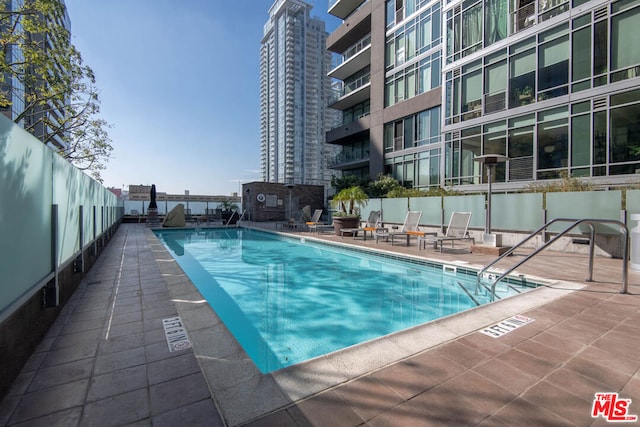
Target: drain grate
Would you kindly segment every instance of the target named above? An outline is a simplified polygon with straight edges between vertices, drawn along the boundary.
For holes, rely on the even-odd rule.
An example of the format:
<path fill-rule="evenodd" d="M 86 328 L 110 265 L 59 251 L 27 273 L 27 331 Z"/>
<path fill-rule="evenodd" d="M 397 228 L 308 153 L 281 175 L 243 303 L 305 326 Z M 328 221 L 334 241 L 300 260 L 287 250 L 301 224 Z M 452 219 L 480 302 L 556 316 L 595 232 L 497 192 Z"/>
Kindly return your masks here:
<path fill-rule="evenodd" d="M 99 284 L 102 282 L 99 280 L 97 281 L 92 281 L 87 283 L 87 286 L 94 286 Z"/>
<path fill-rule="evenodd" d="M 192 347 L 180 317 L 173 317 L 162 320 L 165 332 L 165 336 L 169 347 L 169 351 L 172 352 L 186 349 Z"/>

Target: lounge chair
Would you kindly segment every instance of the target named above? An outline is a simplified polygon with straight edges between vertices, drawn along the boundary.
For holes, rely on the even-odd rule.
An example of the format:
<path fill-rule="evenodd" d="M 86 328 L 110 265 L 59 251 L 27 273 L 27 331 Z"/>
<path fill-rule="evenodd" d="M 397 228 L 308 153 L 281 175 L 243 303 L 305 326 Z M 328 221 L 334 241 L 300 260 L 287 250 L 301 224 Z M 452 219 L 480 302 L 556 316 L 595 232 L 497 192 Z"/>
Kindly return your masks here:
<path fill-rule="evenodd" d="M 391 243 L 393 246 L 394 237 L 402 236 L 406 237 L 407 246 L 409 245 L 411 236 L 423 236 L 427 234 L 434 234 L 425 232 L 419 230 L 419 222 L 422 215 L 422 211 L 408 211 L 402 227 L 396 231 L 385 229 L 376 231 L 374 235 L 377 243 L 379 238 L 383 237 L 387 239 L 391 238 Z"/>
<path fill-rule="evenodd" d="M 470 240 L 473 244 L 476 240 L 468 234 L 468 228 L 472 213 L 470 212 L 452 212 L 445 236 L 430 237 L 432 236 L 419 237 L 418 240 L 419 250 L 424 245 L 425 249 L 427 244 L 433 244 L 434 249 L 437 249 L 439 244 L 441 254 L 443 250 L 443 242 L 448 241 L 452 241 L 452 249 L 456 241 Z"/>
<path fill-rule="evenodd" d="M 380 229 L 382 225 L 381 220 L 381 211 L 371 211 L 368 218 L 367 222 L 362 226 L 358 228 L 347 228 L 341 229 L 341 237 L 344 238 L 345 233 L 351 233 L 354 239 L 356 238 L 359 232 L 363 232 L 364 240 L 368 239 L 367 238 L 367 232 L 371 233 L 372 238 L 375 231 Z"/>
<path fill-rule="evenodd" d="M 305 223 L 309 230 L 309 232 L 316 231 L 318 231 L 318 226 L 322 225 L 326 225 L 322 222 L 320 222 L 320 218 L 322 214 L 323 210 L 321 209 L 316 209 L 310 221 L 308 221 Z"/>

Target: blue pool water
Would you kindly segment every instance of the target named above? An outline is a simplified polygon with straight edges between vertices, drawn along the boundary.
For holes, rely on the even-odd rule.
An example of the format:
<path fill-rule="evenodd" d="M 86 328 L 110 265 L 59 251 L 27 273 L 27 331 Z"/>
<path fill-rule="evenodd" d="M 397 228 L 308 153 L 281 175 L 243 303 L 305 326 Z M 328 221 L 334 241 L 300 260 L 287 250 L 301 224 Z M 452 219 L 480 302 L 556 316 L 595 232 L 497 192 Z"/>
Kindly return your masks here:
<path fill-rule="evenodd" d="M 489 296 L 484 288 L 476 295 L 476 276 L 471 272 L 444 272 L 442 266 L 406 262 L 396 259 L 258 231 L 241 229 L 157 230 L 157 235 L 261 371 L 266 373 L 353 345 L 392 333 L 489 302 Z M 499 284 L 499 297 L 509 296 L 527 288 L 516 285 Z"/>

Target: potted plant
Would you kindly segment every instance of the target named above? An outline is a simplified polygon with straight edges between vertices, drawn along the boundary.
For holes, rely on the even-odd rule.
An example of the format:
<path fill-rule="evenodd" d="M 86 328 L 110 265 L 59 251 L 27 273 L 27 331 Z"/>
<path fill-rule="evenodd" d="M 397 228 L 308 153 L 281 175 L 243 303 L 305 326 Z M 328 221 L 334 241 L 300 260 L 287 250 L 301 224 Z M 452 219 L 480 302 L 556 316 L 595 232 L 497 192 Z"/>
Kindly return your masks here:
<path fill-rule="evenodd" d="M 219 203 L 218 208 L 222 210 L 221 216 L 224 224 L 236 224 L 238 217 L 237 210 L 239 209 L 236 203 L 231 199 L 224 199 Z"/>
<path fill-rule="evenodd" d="M 516 88 L 515 90 L 516 96 L 519 102 L 519 106 L 526 105 L 531 103 L 533 98 L 533 88 L 528 85 L 523 88 Z"/>
<path fill-rule="evenodd" d="M 369 198 L 362 188 L 358 186 L 353 186 L 342 190 L 334 196 L 331 202 L 332 207 L 337 210 L 333 215 L 333 222 L 335 234 L 340 236 L 342 228 L 358 228 L 360 220 L 360 208 L 366 206 Z"/>

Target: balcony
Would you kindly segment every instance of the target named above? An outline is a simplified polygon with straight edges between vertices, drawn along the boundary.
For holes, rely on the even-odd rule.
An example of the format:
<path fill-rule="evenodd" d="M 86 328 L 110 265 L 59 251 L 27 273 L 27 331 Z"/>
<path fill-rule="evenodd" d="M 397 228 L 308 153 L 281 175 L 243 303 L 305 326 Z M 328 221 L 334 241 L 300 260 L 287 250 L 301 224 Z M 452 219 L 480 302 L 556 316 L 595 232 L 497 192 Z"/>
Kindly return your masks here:
<path fill-rule="evenodd" d="M 328 5 L 328 13 L 341 19 L 345 19 L 363 3 L 367 0 L 329 0 Z"/>
<path fill-rule="evenodd" d="M 364 68 L 371 63 L 371 39 L 370 34 L 351 47 L 340 56 L 340 62 L 329 72 L 329 76 L 340 80 L 344 80 L 358 71 Z"/>
<path fill-rule="evenodd" d="M 354 119 L 354 120 L 331 129 L 327 132 L 325 137 L 327 143 L 342 145 L 352 143 L 354 137 L 359 136 L 363 138 L 368 138 L 370 127 L 370 115 L 366 113 Z"/>
<path fill-rule="evenodd" d="M 328 107 L 339 110 L 344 110 L 364 101 L 370 97 L 370 74 L 367 74 L 353 81 L 339 85 L 338 88 L 334 88 L 333 92 L 329 97 Z"/>
<path fill-rule="evenodd" d="M 347 151 L 341 152 L 333 158 L 328 160 L 327 164 L 329 168 L 336 169 L 349 169 L 355 167 L 368 165 L 370 157 L 369 152 L 363 153 L 355 153 Z"/>

